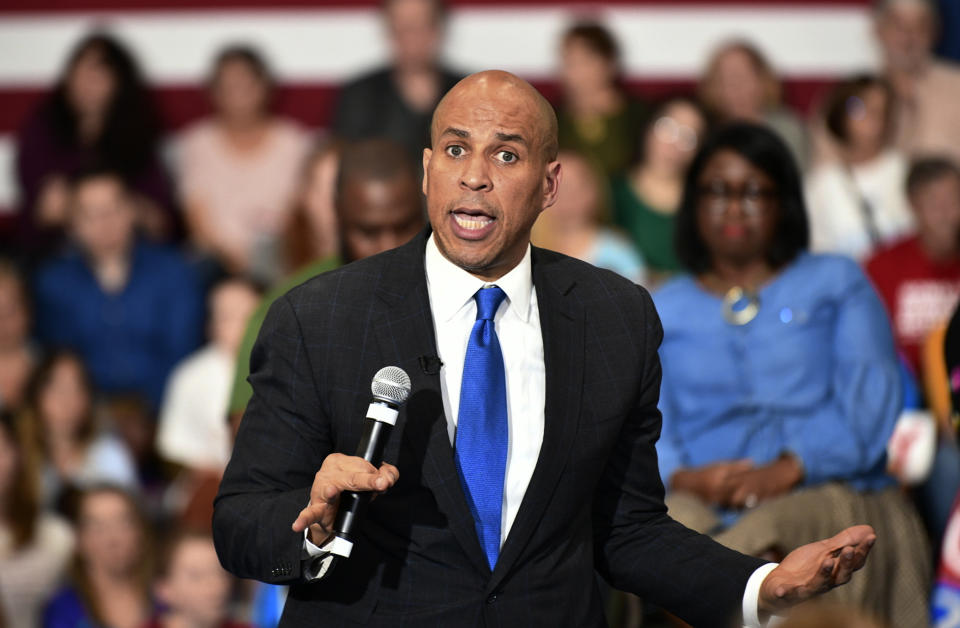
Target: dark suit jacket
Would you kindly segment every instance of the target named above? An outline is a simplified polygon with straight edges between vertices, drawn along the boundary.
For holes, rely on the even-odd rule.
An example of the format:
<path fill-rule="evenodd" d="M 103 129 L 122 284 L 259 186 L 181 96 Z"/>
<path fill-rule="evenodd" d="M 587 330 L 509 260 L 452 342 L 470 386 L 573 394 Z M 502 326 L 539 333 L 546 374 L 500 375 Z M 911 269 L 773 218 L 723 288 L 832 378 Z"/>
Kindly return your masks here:
<path fill-rule="evenodd" d="M 543 334 L 546 375 L 545 427 L 541 453 L 523 501 L 492 574 L 487 565 L 457 475 L 442 406 L 439 376 L 423 372 L 418 357 L 437 355 L 424 269 L 425 233 L 407 245 L 314 278 L 277 301 L 267 317 L 251 359 L 254 396 L 247 409 L 215 504 L 214 537 L 223 565 L 238 576 L 291 585 L 282 624 L 338 626 L 604 626 L 594 567 L 613 585 L 663 605 L 697 626 L 723 626 L 738 615 L 747 578 L 762 562 L 730 551 L 674 522 L 666 514 L 655 449 L 661 422 L 657 406 L 661 373 L 657 350 L 663 332 L 647 291 L 613 274 L 558 254 L 534 248 L 532 266 Z M 412 393 L 387 446 L 385 458 L 400 469 L 399 483 L 369 506 L 352 555 L 323 580 L 306 583 L 300 573 L 302 535 L 291 532 L 291 524 L 308 501 L 309 487 L 324 458 L 332 452 L 353 453 L 359 440 L 373 374 L 384 365 L 400 365 L 412 378 Z"/>

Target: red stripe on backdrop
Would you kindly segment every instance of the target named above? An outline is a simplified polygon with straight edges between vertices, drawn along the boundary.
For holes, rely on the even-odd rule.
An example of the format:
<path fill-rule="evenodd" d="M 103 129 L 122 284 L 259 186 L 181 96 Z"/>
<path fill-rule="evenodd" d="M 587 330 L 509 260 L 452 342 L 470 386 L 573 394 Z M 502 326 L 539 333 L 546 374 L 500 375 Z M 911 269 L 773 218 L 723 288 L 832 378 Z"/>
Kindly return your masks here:
<path fill-rule="evenodd" d="M 0 6 L 0 13 L 72 12 L 95 11 L 118 11 L 218 9 L 272 9 L 295 8 L 299 9 L 338 8 L 372 8 L 380 5 L 380 0 L 283 0 L 273 4 L 266 0 L 36 0 L 5 0 Z M 681 5 L 693 7 L 704 6 L 713 9 L 742 5 L 789 6 L 804 8 L 813 6 L 828 7 L 860 7 L 869 5 L 872 0 L 734 0 L 631 0 L 607 0 L 600 2 L 588 2 L 572 0 L 489 0 L 453 0 L 446 3 L 454 7 L 482 7 L 565 6 L 587 8 L 609 5 L 661 6 L 670 7 Z"/>
<path fill-rule="evenodd" d="M 284 84 L 277 90 L 276 107 L 279 112 L 294 118 L 309 127 L 327 127 L 332 120 L 338 86 L 327 84 Z M 155 91 L 160 110 L 169 128 L 177 129 L 210 112 L 203 88 L 195 86 L 162 86 Z M 0 135 L 15 132 L 43 98 L 45 90 L 0 88 Z M 786 81 L 784 85 L 785 100 L 789 105 L 806 114 L 835 79 L 830 77 L 804 77 Z M 652 100 L 675 94 L 690 94 L 694 88 L 693 82 L 681 79 L 629 80 L 627 86 L 630 91 L 645 99 Z M 534 83 L 551 101 L 556 102 L 561 91 L 555 82 L 540 81 Z"/>

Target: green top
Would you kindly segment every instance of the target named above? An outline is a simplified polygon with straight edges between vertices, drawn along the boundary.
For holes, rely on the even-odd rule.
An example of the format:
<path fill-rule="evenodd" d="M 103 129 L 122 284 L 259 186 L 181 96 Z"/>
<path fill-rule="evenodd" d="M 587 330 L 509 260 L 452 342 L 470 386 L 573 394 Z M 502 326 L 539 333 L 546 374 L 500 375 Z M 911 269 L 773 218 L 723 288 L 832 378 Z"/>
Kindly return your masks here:
<path fill-rule="evenodd" d="M 249 320 L 237 357 L 233 382 L 229 405 L 229 413 L 233 415 L 244 411 L 253 394 L 248 378 L 250 371 L 250 359 L 252 350 L 268 311 L 273 302 L 293 288 L 319 274 L 335 269 L 341 265 L 341 261 L 335 257 L 329 257 L 311 263 L 303 267 L 290 277 L 276 286 L 266 294 Z"/>
<path fill-rule="evenodd" d="M 636 194 L 628 179 L 622 176 L 612 178 L 611 188 L 614 222 L 626 231 L 645 260 L 649 270 L 659 273 L 667 274 L 679 272 L 682 268 L 676 254 L 674 246 L 674 235 L 675 219 L 674 215 L 661 212 L 654 209 Z"/>
<path fill-rule="evenodd" d="M 567 109 L 561 108 L 558 113 L 559 148 L 574 150 L 590 160 L 602 175 L 607 176 L 617 174 L 625 170 L 634 157 L 640 142 L 640 135 L 648 114 L 646 106 L 638 101 L 628 99 L 622 109 L 615 114 L 598 118 L 588 124 L 578 124 Z"/>

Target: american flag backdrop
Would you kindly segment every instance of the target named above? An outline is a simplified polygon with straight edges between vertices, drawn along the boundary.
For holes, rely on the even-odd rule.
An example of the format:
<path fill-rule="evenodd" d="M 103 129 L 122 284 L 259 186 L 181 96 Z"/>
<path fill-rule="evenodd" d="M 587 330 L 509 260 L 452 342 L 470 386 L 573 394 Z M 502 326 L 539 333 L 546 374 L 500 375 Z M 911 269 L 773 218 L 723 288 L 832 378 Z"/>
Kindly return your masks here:
<path fill-rule="evenodd" d="M 377 0 L 283 0 L 277 3 L 266 0 L 3 0 L 0 4 L 0 211 L 12 211 L 18 201 L 14 172 L 16 129 L 57 77 L 73 44 L 94 27 L 111 31 L 132 49 L 154 89 L 171 131 L 207 112 L 203 84 L 214 54 L 225 44 L 243 42 L 258 46 L 266 56 L 279 81 L 278 108 L 314 129 L 327 126 L 340 82 L 385 60 L 387 55 Z M 691 87 L 715 45 L 736 37 L 756 43 L 784 78 L 786 100 L 805 112 L 826 84 L 849 73 L 874 68 L 877 61 L 868 0 L 740 0 L 736 2 L 709 0 L 570 2 L 539 0 L 453 0 L 445 42 L 445 58 L 452 67 L 465 72 L 489 68 L 509 69 L 534 82 L 549 96 L 556 96 L 555 72 L 559 33 L 577 17 L 596 18 L 611 27 L 621 43 L 626 81 L 633 91 L 650 97 Z"/>

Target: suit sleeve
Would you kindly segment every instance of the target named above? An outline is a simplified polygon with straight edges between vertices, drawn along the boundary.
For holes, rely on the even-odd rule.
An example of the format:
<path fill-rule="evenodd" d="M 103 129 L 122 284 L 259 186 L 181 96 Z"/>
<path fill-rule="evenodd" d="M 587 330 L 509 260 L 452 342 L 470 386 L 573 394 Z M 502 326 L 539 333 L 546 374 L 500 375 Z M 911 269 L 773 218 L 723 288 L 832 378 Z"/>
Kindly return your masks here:
<path fill-rule="evenodd" d="M 594 531 L 596 567 L 612 586 L 635 593 L 664 607 L 695 626 L 718 626 L 740 615 L 745 588 L 750 575 L 765 562 L 742 555 L 682 526 L 667 516 L 664 500 L 664 489 L 659 475 L 655 445 L 660 434 L 661 418 L 657 407 L 661 377 L 661 369 L 657 351 L 663 335 L 661 324 L 648 294 L 641 289 L 641 317 L 643 364 L 636 399 L 599 484 L 594 504 Z"/>
<path fill-rule="evenodd" d="M 307 346 L 295 311 L 287 296 L 276 301 L 268 313 L 251 355 L 251 383 L 253 394 L 242 419 L 231 460 L 225 472 L 214 507 L 213 531 L 217 552 L 224 567 L 237 576 L 272 583 L 293 582 L 301 577 L 301 554 L 304 543 L 304 534 L 292 532 L 291 526 L 300 510 L 307 505 L 314 476 L 331 450 L 330 428 L 314 379 Z"/>

